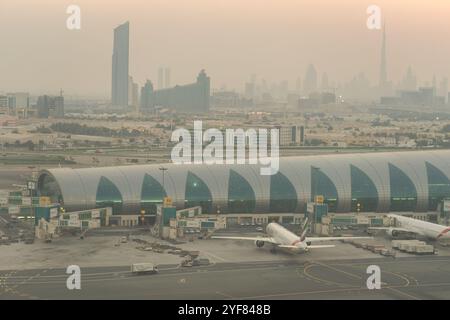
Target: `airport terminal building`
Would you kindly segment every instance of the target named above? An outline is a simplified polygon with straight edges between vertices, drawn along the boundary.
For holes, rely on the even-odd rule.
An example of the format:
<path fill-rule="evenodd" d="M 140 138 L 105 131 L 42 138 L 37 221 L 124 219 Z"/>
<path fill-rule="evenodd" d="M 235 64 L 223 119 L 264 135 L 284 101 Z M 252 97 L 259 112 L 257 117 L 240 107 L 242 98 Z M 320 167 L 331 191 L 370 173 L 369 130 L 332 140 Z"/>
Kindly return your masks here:
<path fill-rule="evenodd" d="M 450 151 L 439 150 L 437 151 L 414 151 L 379 153 L 341 154 L 281 158 L 279 172 L 271 176 L 260 175 L 260 165 L 180 165 L 168 164 L 165 171 L 160 170 L 160 165 L 143 165 L 78 169 L 62 168 L 43 170 L 40 174 L 38 182 L 38 192 L 40 196 L 50 196 L 53 202 L 60 202 L 67 211 L 74 211 L 111 206 L 115 215 L 136 215 L 143 210 L 148 214 L 154 214 L 157 206 L 165 196 L 170 196 L 178 209 L 200 206 L 206 214 L 305 213 L 307 204 L 316 195 L 322 195 L 329 208 L 329 212 L 420 212 L 435 211 L 440 200 L 450 196 Z"/>

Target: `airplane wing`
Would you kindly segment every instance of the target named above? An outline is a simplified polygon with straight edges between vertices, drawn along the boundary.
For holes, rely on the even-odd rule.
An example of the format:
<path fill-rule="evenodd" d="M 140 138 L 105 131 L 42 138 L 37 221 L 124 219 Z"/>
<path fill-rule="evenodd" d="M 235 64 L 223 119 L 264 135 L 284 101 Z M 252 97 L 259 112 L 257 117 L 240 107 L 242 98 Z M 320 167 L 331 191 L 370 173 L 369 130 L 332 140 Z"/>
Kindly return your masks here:
<path fill-rule="evenodd" d="M 312 245 L 307 247 L 309 248 L 307 249 L 314 249 L 329 248 L 335 247 L 335 245 Z"/>
<path fill-rule="evenodd" d="M 356 240 L 361 239 L 373 239 L 373 237 L 308 237 L 304 240 L 307 242 L 315 242 L 328 241 L 347 240 L 352 239 Z M 310 245 L 309 247 L 311 247 Z"/>
<path fill-rule="evenodd" d="M 298 249 L 298 248 L 297 246 L 287 245 L 278 245 L 279 248 L 294 249 Z"/>
<path fill-rule="evenodd" d="M 313 249 L 330 248 L 335 247 L 335 245 L 314 245 L 306 247 L 309 249 Z M 278 245 L 279 248 L 295 249 L 299 249 L 298 248 L 297 246 L 287 245 Z"/>
<path fill-rule="evenodd" d="M 407 229 L 394 227 L 370 227 L 367 229 L 372 230 L 391 230 L 403 232 L 412 232 L 412 231 Z"/>
<path fill-rule="evenodd" d="M 224 236 L 213 236 L 210 238 L 215 239 L 219 239 L 238 240 L 259 241 L 262 241 L 274 244 L 278 244 L 273 238 L 269 237 L 242 237 Z"/>

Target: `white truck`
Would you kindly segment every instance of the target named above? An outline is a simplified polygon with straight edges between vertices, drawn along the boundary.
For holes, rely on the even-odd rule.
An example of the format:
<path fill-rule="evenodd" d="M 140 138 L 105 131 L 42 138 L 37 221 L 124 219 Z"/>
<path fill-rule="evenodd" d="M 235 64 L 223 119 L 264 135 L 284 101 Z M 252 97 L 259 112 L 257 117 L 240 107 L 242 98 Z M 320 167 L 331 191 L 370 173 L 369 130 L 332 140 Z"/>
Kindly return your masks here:
<path fill-rule="evenodd" d="M 153 274 L 158 273 L 158 268 L 152 263 L 136 263 L 131 265 L 131 272 L 134 274 Z"/>
<path fill-rule="evenodd" d="M 416 248 L 415 253 L 420 255 L 435 254 L 435 250 L 433 245 L 418 245 Z"/>

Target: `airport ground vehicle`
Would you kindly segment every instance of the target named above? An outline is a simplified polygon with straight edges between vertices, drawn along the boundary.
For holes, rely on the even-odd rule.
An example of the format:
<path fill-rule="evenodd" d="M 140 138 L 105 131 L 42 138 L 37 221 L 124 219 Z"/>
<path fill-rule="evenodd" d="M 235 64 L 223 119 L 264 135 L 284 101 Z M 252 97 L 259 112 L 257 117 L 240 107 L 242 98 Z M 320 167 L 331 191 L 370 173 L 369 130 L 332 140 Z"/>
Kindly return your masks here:
<path fill-rule="evenodd" d="M 158 268 L 152 263 L 136 263 L 131 265 L 131 272 L 134 274 L 153 274 L 158 273 Z"/>

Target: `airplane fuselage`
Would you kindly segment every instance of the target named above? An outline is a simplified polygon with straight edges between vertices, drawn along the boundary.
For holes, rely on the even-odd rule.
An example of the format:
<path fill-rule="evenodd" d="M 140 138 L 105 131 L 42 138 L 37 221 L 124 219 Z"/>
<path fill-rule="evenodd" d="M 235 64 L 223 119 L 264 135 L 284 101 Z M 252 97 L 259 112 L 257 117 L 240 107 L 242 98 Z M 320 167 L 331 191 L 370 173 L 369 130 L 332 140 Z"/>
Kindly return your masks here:
<path fill-rule="evenodd" d="M 274 239 L 278 244 L 293 246 L 297 247 L 289 250 L 291 251 L 302 252 L 307 251 L 307 244 L 303 241 L 301 241 L 300 237 L 295 234 L 282 226 L 276 223 L 269 223 L 266 228 L 266 233 Z"/>
<path fill-rule="evenodd" d="M 425 237 L 433 239 L 438 240 L 450 239 L 450 227 L 448 227 L 433 223 L 393 214 L 389 214 L 388 216 L 396 219 L 396 226 L 410 231 L 411 232 L 421 235 Z"/>

